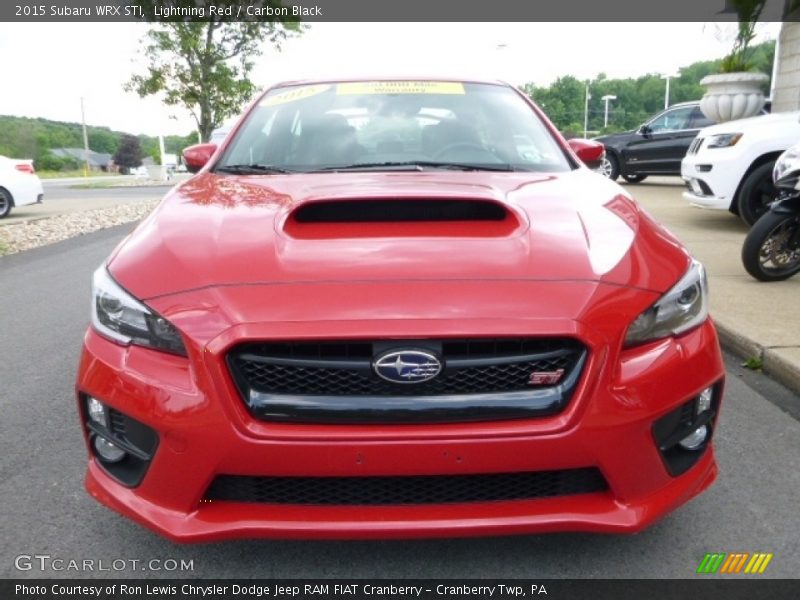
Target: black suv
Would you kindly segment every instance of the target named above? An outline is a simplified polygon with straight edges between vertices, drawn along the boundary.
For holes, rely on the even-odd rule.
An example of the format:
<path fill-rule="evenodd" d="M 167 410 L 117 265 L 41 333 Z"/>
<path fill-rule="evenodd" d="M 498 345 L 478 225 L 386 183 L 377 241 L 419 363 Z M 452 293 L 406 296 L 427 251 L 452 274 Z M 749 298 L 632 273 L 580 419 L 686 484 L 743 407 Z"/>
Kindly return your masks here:
<path fill-rule="evenodd" d="M 674 105 L 658 114 L 634 131 L 598 137 L 593 139 L 604 144 L 606 149 L 605 159 L 597 171 L 613 180 L 621 175 L 626 181 L 633 183 L 642 181 L 649 175 L 680 175 L 681 162 L 688 148 L 700 129 L 715 123 L 705 117 L 699 107 L 699 102 L 687 102 Z"/>

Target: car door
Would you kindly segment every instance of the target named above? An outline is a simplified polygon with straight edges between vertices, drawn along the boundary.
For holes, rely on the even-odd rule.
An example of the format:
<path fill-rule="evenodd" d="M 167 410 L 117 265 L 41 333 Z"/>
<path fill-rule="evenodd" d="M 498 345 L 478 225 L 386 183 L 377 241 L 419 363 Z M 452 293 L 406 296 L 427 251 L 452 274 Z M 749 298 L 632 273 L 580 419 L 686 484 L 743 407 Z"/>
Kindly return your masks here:
<path fill-rule="evenodd" d="M 640 128 L 635 137 L 628 145 L 625 151 L 622 170 L 624 174 L 649 173 L 679 174 L 681 161 L 691 141 L 697 133 L 697 129 L 690 129 L 693 111 L 698 108 L 693 105 L 673 108 L 661 113 Z"/>

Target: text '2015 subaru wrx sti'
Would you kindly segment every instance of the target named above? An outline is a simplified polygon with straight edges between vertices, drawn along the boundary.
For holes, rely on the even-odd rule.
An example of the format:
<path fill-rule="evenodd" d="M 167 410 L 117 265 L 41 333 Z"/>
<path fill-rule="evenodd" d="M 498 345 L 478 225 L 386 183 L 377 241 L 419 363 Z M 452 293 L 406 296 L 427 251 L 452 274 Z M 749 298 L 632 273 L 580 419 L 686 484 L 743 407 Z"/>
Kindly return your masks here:
<path fill-rule="evenodd" d="M 94 274 L 92 313 L 77 377 L 77 398 L 89 454 L 86 488 L 98 501 L 174 540 L 197 541 L 247 537 L 375 538 L 487 535 L 555 531 L 636 532 L 709 487 L 717 473 L 711 442 L 721 401 L 724 372 L 717 337 L 708 315 L 705 272 L 676 239 L 647 215 L 624 190 L 583 165 L 601 159 L 602 145 L 585 141 L 565 142 L 538 108 L 514 87 L 492 81 L 410 80 L 305 81 L 276 86 L 258 98 L 219 147 L 205 144 L 186 149 L 187 165 L 198 174 L 174 188 Z"/>

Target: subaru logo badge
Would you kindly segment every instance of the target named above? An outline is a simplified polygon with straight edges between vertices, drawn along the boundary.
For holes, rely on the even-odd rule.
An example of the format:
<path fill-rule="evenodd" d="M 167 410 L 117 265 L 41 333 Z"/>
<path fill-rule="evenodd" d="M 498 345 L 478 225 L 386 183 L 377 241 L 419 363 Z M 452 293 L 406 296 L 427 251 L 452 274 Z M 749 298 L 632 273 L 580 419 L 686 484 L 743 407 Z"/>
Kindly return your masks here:
<path fill-rule="evenodd" d="M 376 358 L 373 363 L 373 368 L 377 375 L 386 381 L 404 384 L 421 383 L 435 378 L 442 371 L 442 363 L 436 356 L 429 352 L 421 350 L 402 350 L 387 352 Z"/>

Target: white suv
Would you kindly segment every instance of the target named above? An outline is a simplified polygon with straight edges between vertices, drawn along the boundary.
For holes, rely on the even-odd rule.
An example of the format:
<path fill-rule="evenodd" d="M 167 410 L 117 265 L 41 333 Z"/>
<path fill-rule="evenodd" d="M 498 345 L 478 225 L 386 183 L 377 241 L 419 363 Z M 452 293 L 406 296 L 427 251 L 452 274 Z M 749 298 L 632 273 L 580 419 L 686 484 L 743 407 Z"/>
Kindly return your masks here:
<path fill-rule="evenodd" d="M 737 214 L 751 226 L 765 210 L 776 194 L 771 175 L 776 158 L 785 150 L 800 140 L 800 112 L 786 112 L 761 116 L 714 125 L 702 129 L 690 146 L 681 164 L 681 175 L 689 188 L 682 196 L 691 203 L 705 208 L 726 209 Z"/>

